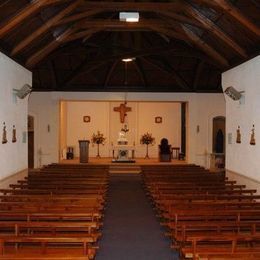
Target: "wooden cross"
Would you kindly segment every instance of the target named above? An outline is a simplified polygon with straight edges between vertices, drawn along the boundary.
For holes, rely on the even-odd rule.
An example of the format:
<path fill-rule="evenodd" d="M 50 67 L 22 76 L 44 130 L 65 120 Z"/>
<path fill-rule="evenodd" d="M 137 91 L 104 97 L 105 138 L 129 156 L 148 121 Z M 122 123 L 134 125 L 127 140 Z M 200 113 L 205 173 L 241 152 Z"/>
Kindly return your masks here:
<path fill-rule="evenodd" d="M 120 114 L 120 122 L 123 123 L 125 122 L 125 117 L 127 116 L 127 112 L 128 112 L 132 111 L 131 107 L 127 107 L 126 104 L 126 102 L 122 104 L 121 103 L 119 107 L 114 107 L 114 111 L 119 112 Z"/>

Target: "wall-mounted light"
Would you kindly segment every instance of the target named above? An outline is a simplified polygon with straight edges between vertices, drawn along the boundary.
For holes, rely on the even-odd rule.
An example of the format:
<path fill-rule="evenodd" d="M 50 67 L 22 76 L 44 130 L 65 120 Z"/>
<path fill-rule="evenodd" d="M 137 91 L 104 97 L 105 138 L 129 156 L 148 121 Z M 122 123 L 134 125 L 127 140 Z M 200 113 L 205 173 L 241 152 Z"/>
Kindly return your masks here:
<path fill-rule="evenodd" d="M 19 89 L 14 89 L 12 90 L 16 93 L 14 94 L 21 99 L 24 99 L 32 90 L 32 86 L 28 85 L 30 84 L 26 84 L 24 85 Z"/>
<path fill-rule="evenodd" d="M 137 12 L 121 12 L 120 11 L 119 16 L 120 21 L 131 22 L 139 22 L 139 13 Z"/>
<path fill-rule="evenodd" d="M 230 86 L 231 87 L 227 87 L 224 92 L 225 94 L 235 101 L 240 100 L 242 96 L 242 93 L 244 93 L 244 91 L 237 91 L 234 87 Z"/>

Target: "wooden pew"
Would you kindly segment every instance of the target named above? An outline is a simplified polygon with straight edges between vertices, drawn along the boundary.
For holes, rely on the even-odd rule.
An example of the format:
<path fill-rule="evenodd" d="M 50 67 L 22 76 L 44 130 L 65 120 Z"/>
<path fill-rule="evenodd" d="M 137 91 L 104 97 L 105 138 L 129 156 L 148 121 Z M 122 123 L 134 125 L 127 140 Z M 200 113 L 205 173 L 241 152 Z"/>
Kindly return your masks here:
<path fill-rule="evenodd" d="M 6 253 L 6 244 L 11 243 L 15 244 L 12 251 L 19 251 L 20 247 L 25 245 L 29 246 L 33 243 L 37 243 L 40 247 L 40 252 L 34 253 L 29 253 L 30 257 L 34 256 L 36 260 L 38 255 L 39 254 L 46 255 L 48 252 L 48 257 L 52 256 L 49 254 L 47 249 L 52 245 L 65 246 L 67 252 L 71 248 L 75 249 L 75 245 L 80 245 L 82 248 L 82 255 L 88 256 L 89 259 L 93 259 L 95 255 L 95 248 L 90 246 L 90 243 L 93 243 L 97 241 L 97 239 L 94 235 L 90 235 L 85 237 L 70 237 L 48 236 L 50 237 L 44 236 L 28 236 L 24 237 L 14 236 L 0 236 L 0 260 L 4 257 Z M 57 255 L 57 250 L 55 250 L 55 255 Z M 19 247 L 15 246 L 19 243 Z M 63 253 L 64 255 L 64 250 Z"/>
<path fill-rule="evenodd" d="M 63 189 L 57 190 L 49 189 L 40 188 L 42 189 L 0 189 L 0 192 L 4 194 L 17 194 L 15 195 L 24 194 L 28 194 L 41 195 L 39 194 L 46 195 L 51 195 L 49 196 L 58 195 L 69 195 L 73 194 L 78 195 L 87 195 L 91 194 L 104 196 L 103 194 L 107 191 L 102 188 L 100 190 L 99 188 L 95 189 L 92 188 L 91 190 L 83 189 L 85 190 L 77 189 Z"/>
<path fill-rule="evenodd" d="M 224 250 L 220 255 L 221 259 L 240 256 L 244 259 L 249 256 L 259 257 L 259 248 L 260 241 L 256 237 L 260 231 L 260 196 L 255 195 L 256 190 L 250 189 L 246 189 L 246 185 L 237 185 L 235 181 L 229 181 L 223 172 L 215 175 L 198 167 L 188 166 L 175 167 L 177 168 L 172 167 L 160 169 L 147 167 L 143 172 L 143 180 L 146 191 L 156 209 L 157 213 L 161 220 L 161 224 L 167 228 L 166 234 L 172 237 L 174 247 L 180 248 L 183 257 L 189 254 L 195 259 L 201 257 L 220 256 L 213 253 L 223 246 Z M 232 243 L 236 243 L 234 238 L 230 239 L 230 235 L 242 235 L 235 238 L 240 240 L 236 245 L 235 250 L 235 254 L 229 254 Z M 254 247 L 243 249 L 249 243 L 244 241 L 249 241 L 253 243 Z M 194 244 L 200 249 L 204 247 L 205 255 L 202 251 L 194 250 Z M 222 236 L 222 241 L 215 239 L 214 243 L 210 243 L 218 236 Z M 258 256 L 250 254 L 250 249 L 257 253 Z M 200 241 L 194 240 L 194 237 L 202 240 Z M 242 240 L 242 236 L 248 236 Z M 210 247 L 206 248 L 209 243 Z"/>
<path fill-rule="evenodd" d="M 101 234 L 99 230 L 102 225 L 103 212 L 106 199 L 106 194 L 108 186 L 108 167 L 97 167 L 73 167 L 48 166 L 43 169 L 30 171 L 27 178 L 10 185 L 11 189 L 4 189 L 0 190 L 3 195 L 0 195 L 0 251 L 4 254 L 0 255 L 0 259 L 91 259 L 95 257 L 96 246 L 94 245 Z M 81 244 L 81 247 L 75 255 L 76 246 Z M 38 250 L 38 254 L 34 252 Z"/>
<path fill-rule="evenodd" d="M 192 259 L 199 259 L 202 257 L 216 257 L 229 258 L 234 257 L 237 259 L 260 259 L 260 234 L 259 233 L 252 235 L 240 234 L 220 235 L 222 234 L 211 236 L 205 236 L 201 235 L 197 236 L 196 235 L 187 237 L 187 241 L 191 242 L 191 246 L 183 246 L 181 250 L 182 257 L 192 257 Z"/>
<path fill-rule="evenodd" d="M 195 235 L 202 235 L 213 236 L 221 234 L 223 235 L 226 234 L 228 235 L 233 234 L 251 234 L 253 235 L 260 232 L 260 221 L 228 221 L 224 219 L 222 220 L 214 221 L 185 221 L 176 224 L 170 221 L 167 225 L 171 231 L 166 231 L 166 235 L 171 237 L 173 241 L 173 248 L 180 248 L 188 244 L 187 237 Z"/>
<path fill-rule="evenodd" d="M 72 232 L 75 235 L 81 236 L 84 234 L 95 234 L 98 236 L 102 235 L 97 232 L 102 225 L 99 221 L 86 221 L 82 222 L 64 221 L 36 221 L 38 220 L 32 221 L 14 221 L 8 220 L 10 221 L 0 221 L 0 237 L 3 235 L 13 235 L 18 236 L 32 234 L 36 235 L 38 230 L 41 234 L 51 234 L 56 235 L 61 232 L 63 234 L 72 235 Z"/>

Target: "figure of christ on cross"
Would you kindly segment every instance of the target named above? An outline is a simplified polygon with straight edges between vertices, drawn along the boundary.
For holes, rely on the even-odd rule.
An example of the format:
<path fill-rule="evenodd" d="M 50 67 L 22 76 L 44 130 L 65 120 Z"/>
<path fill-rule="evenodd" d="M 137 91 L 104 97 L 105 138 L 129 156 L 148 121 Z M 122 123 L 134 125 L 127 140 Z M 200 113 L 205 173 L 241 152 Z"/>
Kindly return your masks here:
<path fill-rule="evenodd" d="M 131 107 L 127 107 L 126 102 L 122 104 L 121 103 L 119 107 L 114 107 L 114 111 L 119 112 L 120 114 L 120 122 L 123 123 L 125 122 L 125 117 L 127 116 L 127 112 L 128 112 L 132 111 Z"/>

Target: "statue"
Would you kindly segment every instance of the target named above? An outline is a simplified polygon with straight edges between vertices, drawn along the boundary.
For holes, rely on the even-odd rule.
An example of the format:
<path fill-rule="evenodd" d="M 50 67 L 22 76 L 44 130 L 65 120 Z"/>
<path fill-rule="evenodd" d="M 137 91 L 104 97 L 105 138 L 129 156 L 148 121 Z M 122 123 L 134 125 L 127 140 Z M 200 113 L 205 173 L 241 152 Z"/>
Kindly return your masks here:
<path fill-rule="evenodd" d="M 253 124 L 253 127 L 251 131 L 250 145 L 255 145 L 256 144 L 255 139 L 254 126 Z"/>
<path fill-rule="evenodd" d="M 17 140 L 16 136 L 16 132 L 15 125 L 13 125 L 12 137 L 12 141 L 14 144 Z"/>
<path fill-rule="evenodd" d="M 125 133 L 121 131 L 119 133 L 119 139 L 124 139 L 125 137 Z"/>
<path fill-rule="evenodd" d="M 128 141 L 126 137 L 126 132 L 121 130 L 119 133 L 119 136 L 117 141 L 118 145 L 127 145 L 128 143 Z"/>
<path fill-rule="evenodd" d="M 240 127 L 239 125 L 236 131 L 237 133 L 236 139 L 236 143 L 241 143 L 241 138 Z"/>
<path fill-rule="evenodd" d="M 4 144 L 8 142 L 7 139 L 7 135 L 5 122 L 4 121 L 3 126 L 2 140 L 2 144 Z"/>

